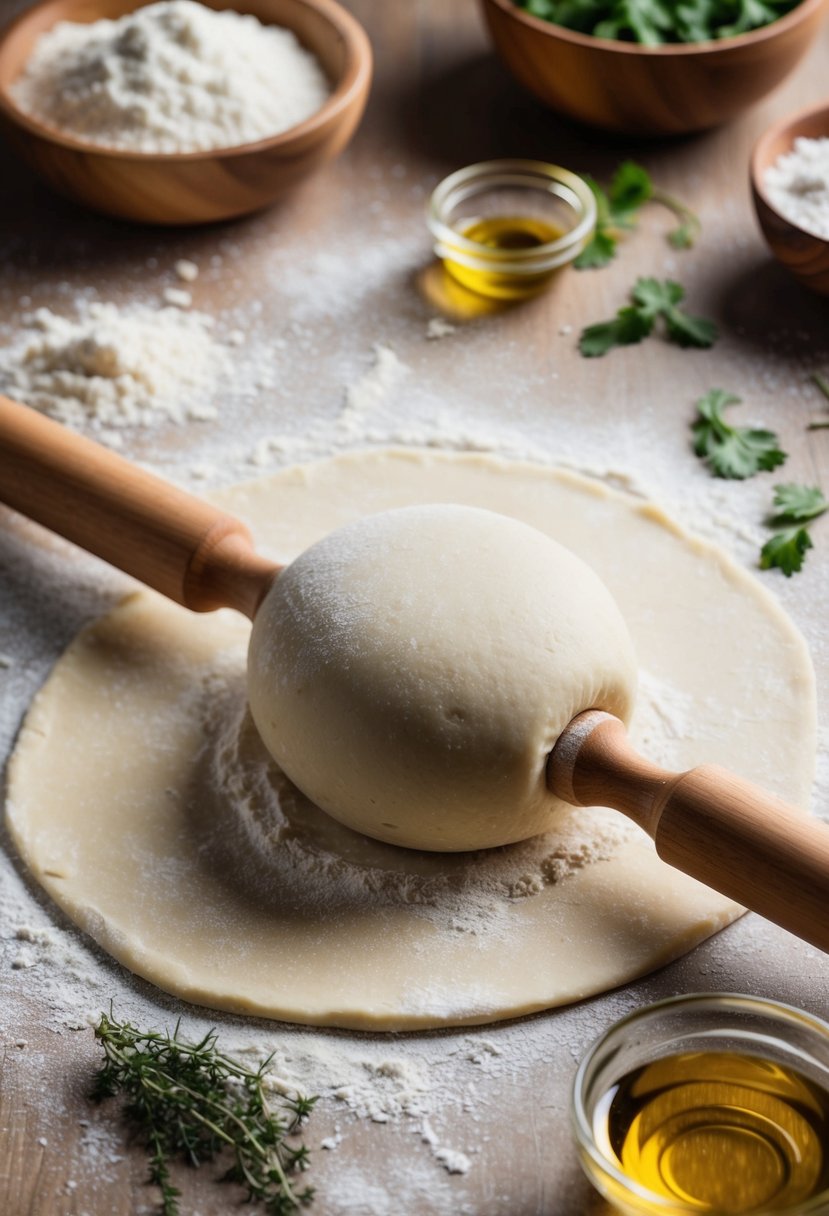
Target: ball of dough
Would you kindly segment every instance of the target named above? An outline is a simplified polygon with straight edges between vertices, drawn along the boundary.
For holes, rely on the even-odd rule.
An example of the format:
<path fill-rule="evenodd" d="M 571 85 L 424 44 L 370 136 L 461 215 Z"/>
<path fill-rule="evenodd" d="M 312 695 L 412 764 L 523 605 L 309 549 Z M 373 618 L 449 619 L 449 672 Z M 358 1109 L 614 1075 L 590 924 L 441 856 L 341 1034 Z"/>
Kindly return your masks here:
<path fill-rule="evenodd" d="M 279 575 L 256 616 L 250 644 L 248 678 L 252 716 L 267 747 L 291 780 L 321 808 L 358 831 L 388 842 L 426 850 L 455 851 L 503 845 L 550 829 L 560 804 L 544 784 L 546 759 L 561 731 L 579 711 L 596 707 L 629 719 L 637 672 L 631 639 L 614 599 L 590 568 L 561 545 L 521 522 L 484 510 L 454 505 L 431 505 L 399 509 L 364 518 L 335 532 L 307 550 Z"/>

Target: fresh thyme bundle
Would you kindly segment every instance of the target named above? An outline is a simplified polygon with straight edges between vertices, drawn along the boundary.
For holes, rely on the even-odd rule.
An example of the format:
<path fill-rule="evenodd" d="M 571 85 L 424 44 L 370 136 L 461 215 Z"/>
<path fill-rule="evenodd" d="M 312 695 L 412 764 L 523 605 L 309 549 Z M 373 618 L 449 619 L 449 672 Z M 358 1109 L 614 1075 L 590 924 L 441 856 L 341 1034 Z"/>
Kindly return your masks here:
<path fill-rule="evenodd" d="M 150 1182 L 160 1187 L 162 1216 L 178 1216 L 180 1191 L 170 1182 L 170 1164 L 179 1158 L 195 1166 L 227 1153 L 232 1163 L 223 1178 L 245 1187 L 248 1201 L 261 1203 L 271 1216 L 290 1216 L 312 1201 L 312 1187 L 296 1190 L 291 1176 L 307 1169 L 308 1151 L 304 1144 L 292 1144 L 287 1141 L 312 1110 L 316 1098 L 279 1096 L 280 1110 L 273 1109 L 263 1086 L 270 1059 L 253 1071 L 216 1051 L 216 1034 L 212 1031 L 195 1045 L 180 1039 L 178 1023 L 172 1034 L 138 1030 L 128 1022 L 121 1022 L 103 1013 L 94 1034 L 103 1048 L 105 1061 L 96 1078 L 92 1097 L 98 1100 L 117 1095 L 125 1097 L 124 1115 L 140 1133 L 150 1153 Z"/>

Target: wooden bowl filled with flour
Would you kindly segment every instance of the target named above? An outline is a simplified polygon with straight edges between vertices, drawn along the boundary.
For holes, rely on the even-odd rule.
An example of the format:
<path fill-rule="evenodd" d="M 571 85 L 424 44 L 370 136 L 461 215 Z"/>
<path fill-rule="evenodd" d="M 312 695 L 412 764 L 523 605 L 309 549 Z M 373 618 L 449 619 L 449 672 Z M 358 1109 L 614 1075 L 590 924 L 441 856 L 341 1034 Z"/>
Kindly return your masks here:
<path fill-rule="evenodd" d="M 137 221 L 162 224 L 204 223 L 249 213 L 278 200 L 345 147 L 362 117 L 371 80 L 372 58 L 369 40 L 359 23 L 333 0 L 166 0 L 141 7 L 138 0 L 45 0 L 12 23 L 0 42 L 0 124 L 23 158 L 57 190 L 99 211 Z"/>
<path fill-rule="evenodd" d="M 762 136 L 755 147 L 751 162 L 751 178 L 753 199 L 761 229 L 774 256 L 803 284 L 820 294 L 829 295 L 829 104 L 823 102 L 779 121 Z"/>

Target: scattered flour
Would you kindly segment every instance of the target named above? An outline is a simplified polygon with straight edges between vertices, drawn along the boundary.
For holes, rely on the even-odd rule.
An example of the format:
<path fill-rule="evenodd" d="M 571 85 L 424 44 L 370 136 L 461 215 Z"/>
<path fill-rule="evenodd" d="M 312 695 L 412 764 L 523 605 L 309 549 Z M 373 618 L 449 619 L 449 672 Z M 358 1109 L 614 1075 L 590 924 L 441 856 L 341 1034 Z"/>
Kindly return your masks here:
<path fill-rule="evenodd" d="M 193 283 L 198 278 L 199 272 L 199 268 L 197 264 L 191 260 L 182 258 L 177 260 L 174 265 L 174 271 L 177 277 L 182 281 L 188 283 Z"/>
<path fill-rule="evenodd" d="M 227 671 L 208 674 L 200 699 L 206 742 L 196 793 L 212 827 L 204 847 L 219 850 L 223 870 L 244 874 L 246 883 L 264 899 L 275 884 L 294 909 L 308 908 L 318 919 L 321 908 L 334 918 L 342 908 L 389 909 L 405 907 L 431 922 L 438 934 L 467 936 L 471 949 L 514 932 L 515 904 L 532 898 L 584 866 L 610 857 L 638 830 L 614 811 L 571 808 L 561 812 L 554 833 L 501 848 L 468 854 L 420 854 L 363 838 L 319 810 L 288 782 L 267 754 L 247 710 L 244 653 L 238 654 L 235 664 L 226 656 Z"/>
<path fill-rule="evenodd" d="M 358 440 L 390 443 L 407 442 L 387 429 L 378 429 L 370 424 L 375 416 L 383 407 L 394 402 L 396 392 L 412 371 L 388 344 L 376 343 L 372 350 L 372 365 L 359 378 L 345 386 L 343 405 L 335 421 L 335 430 L 325 420 L 311 425 L 300 435 L 268 435 L 258 440 L 248 458 L 250 463 L 260 468 L 268 466 L 274 458 L 286 461 L 303 461 L 333 449 L 352 446 Z M 426 433 L 421 429 L 419 441 L 415 441 L 415 446 L 427 446 Z"/>
<path fill-rule="evenodd" d="M 30 1095 L 48 1085 L 49 1103 L 27 1099 L 27 1110 L 50 1147 L 84 1108 L 82 1089 L 65 1099 L 52 1064 L 39 1057 L 25 1011 L 37 1010 L 37 1033 L 55 1037 L 84 1088 L 91 1070 L 90 1025 L 114 998 L 116 1012 L 144 1026 L 172 1027 L 181 1013 L 183 1034 L 192 1039 L 216 1025 L 223 1049 L 254 1062 L 275 1051 L 273 1085 L 322 1095 L 308 1133 L 329 1151 L 313 1152 L 311 1181 L 330 1216 L 391 1216 L 402 1211 L 428 1210 L 436 1216 L 479 1216 L 483 1155 L 504 1136 L 504 1118 L 532 1091 L 534 1122 L 525 1132 L 517 1168 L 553 1180 L 556 1212 L 585 1211 L 584 1193 L 575 1189 L 576 1168 L 544 1165 L 565 1151 L 567 1092 L 575 1064 L 591 1039 L 617 1017 L 666 992 L 665 973 L 576 1006 L 472 1032 L 461 1030 L 384 1036 L 282 1025 L 202 1010 L 173 1000 L 128 974 L 73 928 L 25 876 L 6 840 L 0 866 L 0 1038 L 27 1073 Z M 246 255 L 264 265 L 261 291 L 275 295 L 278 307 L 259 315 L 252 295 L 232 318 L 245 349 L 232 373 L 247 378 L 223 416 L 233 422 L 219 438 L 210 427 L 175 431 L 171 455 L 153 450 L 147 458 L 216 482 L 240 477 L 259 435 L 273 433 L 262 459 L 282 463 L 358 444 L 398 442 L 489 451 L 573 467 L 665 502 L 696 531 L 708 531 L 753 563 L 757 544 L 735 530 L 735 520 L 761 518 L 768 491 L 766 485 L 719 486 L 697 468 L 675 419 L 648 435 L 619 410 L 602 417 L 600 434 L 578 415 L 578 398 L 549 400 L 556 389 L 554 363 L 535 381 L 511 374 L 519 349 L 510 343 L 506 326 L 484 390 L 470 399 L 469 388 L 492 339 L 484 326 L 469 325 L 450 343 L 424 344 L 428 313 L 414 309 L 399 289 L 417 258 L 417 243 L 390 236 L 359 278 L 332 244 L 292 269 L 289 256 L 262 220 L 261 239 Z M 10 666 L 0 674 L 0 745 L 8 750 L 17 721 L 54 657 L 79 624 L 104 608 L 103 576 L 80 556 L 27 544 L 14 565 L 14 539 L 0 537 L 0 565 L 12 593 L 10 629 L 1 639 Z M 739 987 L 768 993 L 770 950 L 776 942 L 775 995 L 824 1012 L 818 954 L 750 916 L 673 966 L 666 978 L 679 991 Z M 114 1176 L 127 1149 L 124 1131 L 107 1107 L 94 1111 L 66 1177 Z M 364 410 L 343 387 L 364 381 L 355 365 L 370 354 L 345 321 L 358 313 L 367 320 L 360 331 L 390 350 L 405 371 Z M 640 718 L 642 736 L 672 738 L 691 728 L 683 697 L 646 680 L 643 700 L 659 699 L 651 722 Z M 198 257 L 204 282 L 232 285 L 241 248 L 224 237 L 211 257 L 195 241 L 182 247 Z M 460 895 L 421 874 L 412 888 L 429 897 L 417 909 L 437 927 Z M 793 398 L 783 358 L 763 373 L 762 390 L 796 410 L 813 411 L 814 397 Z M 309 829 L 296 846 L 312 873 L 323 871 L 334 851 Z M 268 830 L 280 831 L 278 817 L 256 823 L 253 809 L 240 834 L 254 850 L 268 847 Z M 445 927 L 474 951 L 480 929 L 472 916 Z M 823 729 L 818 806 L 825 805 L 829 786 L 829 737 Z M 803 588 L 779 579 L 774 587 L 802 618 Z M 376 863 L 356 872 L 358 881 L 389 885 L 395 878 Z M 518 911 L 532 894 L 501 890 L 499 900 Z M 60 585 L 60 612 L 42 618 L 30 608 L 51 602 Z M 515 1211 L 515 1193 L 490 1200 L 494 1214 Z M 472 1163 L 469 1175 L 448 1173 L 456 1152 Z M 820 625 L 807 622 L 813 647 L 826 647 Z M 285 801 L 278 804 L 289 830 L 299 812 Z M 288 378 L 301 363 L 314 366 L 311 392 L 304 371 Z M 70 289 L 38 298 L 71 300 Z M 257 387 L 274 377 L 279 374 L 273 393 Z M 536 1133 L 542 1146 L 539 1158 L 531 1156 Z M 148 418 L 164 422 L 166 413 L 155 409 Z M 818 603 L 826 581 L 810 591 Z M 34 964 L 14 969 L 21 954 Z M 424 1143 L 424 1120 L 435 1136 Z M 420 359 L 425 349 L 435 369 Z"/>
<path fill-rule="evenodd" d="M 430 319 L 427 326 L 426 335 L 427 339 L 436 340 L 449 336 L 457 332 L 457 327 L 442 317 L 438 316 Z"/>
<path fill-rule="evenodd" d="M 186 309 L 192 305 L 192 296 L 190 292 L 183 289 L 171 287 L 166 287 L 163 292 L 163 298 L 165 303 L 171 306 Z"/>
<path fill-rule="evenodd" d="M 399 358 L 393 349 L 386 345 L 378 344 L 373 347 L 373 365 L 358 380 L 347 387 L 345 407 L 338 420 L 340 427 L 357 434 L 367 418 L 386 402 L 410 370 Z"/>
<path fill-rule="evenodd" d="M 213 336 L 214 319 L 196 311 L 184 312 L 179 308 L 158 308 L 137 304 L 121 309 L 111 303 L 79 304 L 77 317 L 71 320 L 44 307 L 24 317 L 24 328 L 0 357 L 0 390 L 70 426 L 101 428 L 148 427 L 157 423 L 212 419 L 217 412 L 210 402 L 217 381 L 230 372 L 226 348 Z"/>
<path fill-rule="evenodd" d="M 163 0 L 113 21 L 106 19 L 87 24 L 61 22 L 40 37 L 21 77 L 12 88 L 12 96 L 21 109 L 64 133 L 100 145 L 149 153 L 179 153 L 236 146 L 273 136 L 307 119 L 324 104 L 330 89 L 320 65 L 288 29 L 262 25 L 256 18 L 229 10 L 218 12 L 190 0 Z"/>
<path fill-rule="evenodd" d="M 800 228 L 829 241 L 829 137 L 811 139 L 802 137 L 795 140 L 793 151 L 783 155 L 767 169 L 763 183 L 769 200 L 781 215 Z"/>
<path fill-rule="evenodd" d="M 463 1152 L 440 1145 L 440 1139 L 427 1119 L 424 1119 L 421 1125 L 420 1132 L 422 1141 L 430 1147 L 435 1158 L 450 1174 L 464 1174 L 468 1173 L 472 1163 L 469 1157 Z"/>

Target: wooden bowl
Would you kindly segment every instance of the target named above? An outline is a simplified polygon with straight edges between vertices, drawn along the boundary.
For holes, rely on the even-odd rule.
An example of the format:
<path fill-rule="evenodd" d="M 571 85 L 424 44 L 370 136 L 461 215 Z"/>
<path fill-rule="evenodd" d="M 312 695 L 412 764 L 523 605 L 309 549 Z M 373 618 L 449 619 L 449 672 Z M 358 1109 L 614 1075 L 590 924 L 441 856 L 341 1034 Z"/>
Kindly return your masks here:
<path fill-rule="evenodd" d="M 805 0 L 775 23 L 739 37 L 704 43 L 649 47 L 577 33 L 529 15 L 509 0 L 481 0 L 483 11 L 499 55 L 518 80 L 553 109 L 598 128 L 638 135 L 679 134 L 723 124 L 773 89 L 796 65 L 817 33 L 827 7 L 827 0 Z"/>
<path fill-rule="evenodd" d="M 829 103 L 825 102 L 803 110 L 776 123 L 757 141 L 751 158 L 750 175 L 754 205 L 763 234 L 775 258 L 806 286 L 823 295 L 829 295 L 829 241 L 800 228 L 780 214 L 769 200 L 764 186 L 765 172 L 778 158 L 791 150 L 797 138 L 829 138 Z"/>
<path fill-rule="evenodd" d="M 252 212 L 278 200 L 346 146 L 363 113 L 371 81 L 372 55 L 367 35 L 357 21 L 333 0 L 201 0 L 215 10 L 230 8 L 291 29 L 303 45 L 316 55 L 332 84 L 332 92 L 325 104 L 307 120 L 273 137 L 225 149 L 180 153 L 143 153 L 107 148 L 66 134 L 21 112 L 8 90 L 22 70 L 39 35 L 62 19 L 87 23 L 104 17 L 117 18 L 140 7 L 143 0 L 42 0 L 11 24 L 0 41 L 0 125 L 22 157 L 56 190 L 94 209 L 131 220 L 160 224 L 185 224 L 209 222 Z"/>

